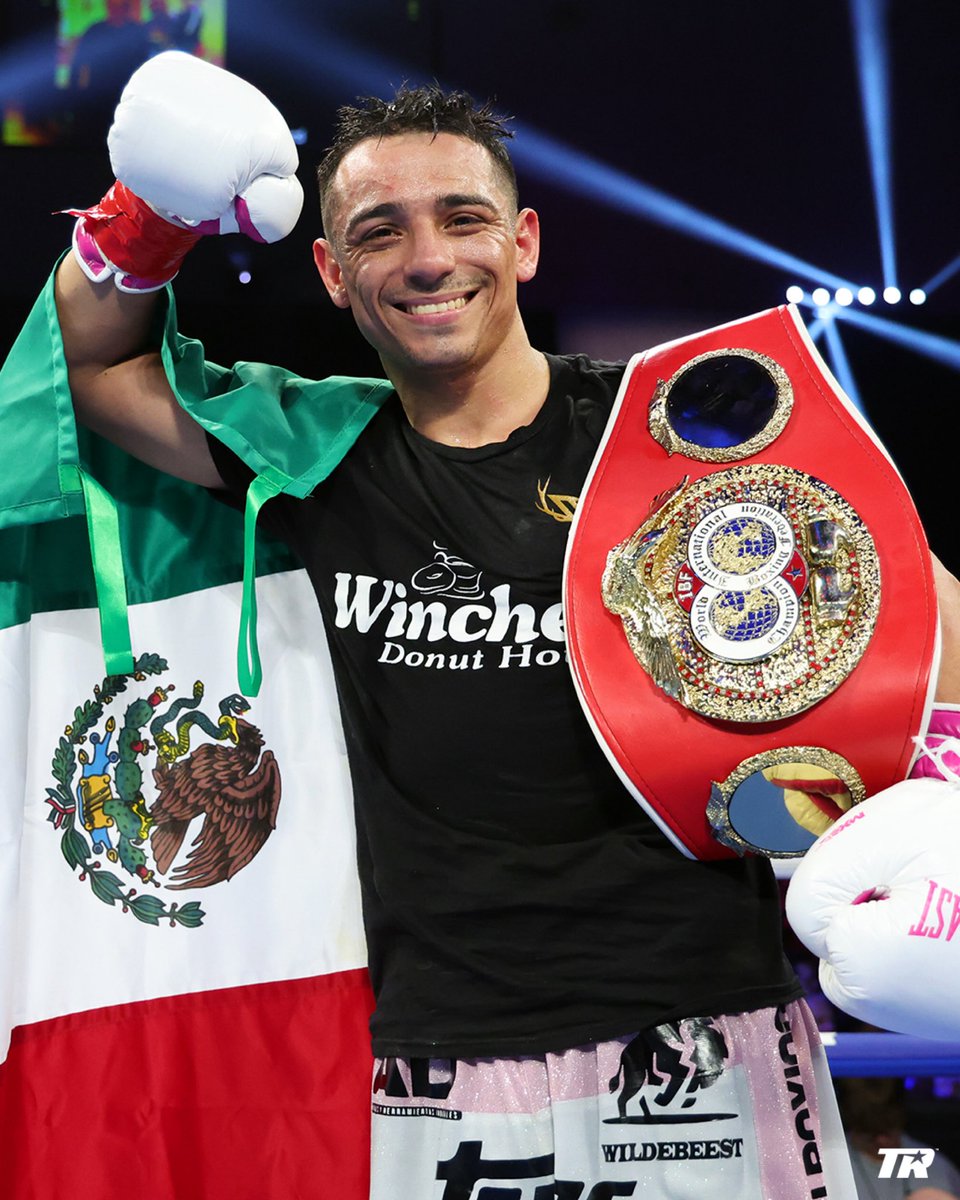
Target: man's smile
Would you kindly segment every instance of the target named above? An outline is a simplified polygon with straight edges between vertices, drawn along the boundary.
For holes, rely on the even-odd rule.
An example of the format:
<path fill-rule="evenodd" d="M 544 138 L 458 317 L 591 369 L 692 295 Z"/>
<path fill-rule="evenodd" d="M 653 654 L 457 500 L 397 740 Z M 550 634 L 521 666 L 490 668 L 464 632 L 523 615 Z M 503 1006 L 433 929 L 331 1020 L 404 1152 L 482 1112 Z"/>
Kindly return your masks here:
<path fill-rule="evenodd" d="M 447 298 L 420 299 L 394 302 L 394 307 L 409 315 L 418 316 L 424 316 L 449 313 L 462 310 L 477 293 L 471 292 Z"/>

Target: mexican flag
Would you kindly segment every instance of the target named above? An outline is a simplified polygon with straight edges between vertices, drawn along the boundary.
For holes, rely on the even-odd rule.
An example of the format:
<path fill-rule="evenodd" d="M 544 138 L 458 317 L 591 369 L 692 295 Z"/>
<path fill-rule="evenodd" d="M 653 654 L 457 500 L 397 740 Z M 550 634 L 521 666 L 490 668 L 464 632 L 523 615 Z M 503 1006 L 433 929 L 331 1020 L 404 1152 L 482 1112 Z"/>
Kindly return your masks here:
<path fill-rule="evenodd" d="M 264 676 L 260 694 L 243 696 L 237 682 L 236 638 L 243 608 L 243 519 L 199 489 L 162 476 L 74 427 L 49 286 L 0 374 L 0 724 L 4 742 L 0 832 L 0 1061 L 0 1194 L 8 1200 L 103 1200 L 121 1194 L 175 1200 L 365 1200 L 368 1188 L 370 998 L 356 873 L 350 785 L 326 645 L 310 584 L 280 546 L 257 547 L 257 629 Z"/>

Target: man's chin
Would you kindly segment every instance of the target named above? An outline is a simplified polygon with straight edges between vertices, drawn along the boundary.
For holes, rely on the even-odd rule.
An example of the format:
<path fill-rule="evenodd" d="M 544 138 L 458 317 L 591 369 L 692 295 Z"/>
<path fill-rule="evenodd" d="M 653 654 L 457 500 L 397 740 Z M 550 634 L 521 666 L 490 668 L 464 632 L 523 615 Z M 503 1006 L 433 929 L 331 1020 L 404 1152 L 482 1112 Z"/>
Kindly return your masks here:
<path fill-rule="evenodd" d="M 426 375 L 450 373 L 466 369 L 472 365 L 475 355 L 475 347 L 450 339 L 444 344 L 438 339 L 431 345 L 412 345 L 408 344 L 395 348 L 393 354 L 380 354 L 385 367 L 389 373 L 393 369 L 403 373 L 415 372 Z"/>

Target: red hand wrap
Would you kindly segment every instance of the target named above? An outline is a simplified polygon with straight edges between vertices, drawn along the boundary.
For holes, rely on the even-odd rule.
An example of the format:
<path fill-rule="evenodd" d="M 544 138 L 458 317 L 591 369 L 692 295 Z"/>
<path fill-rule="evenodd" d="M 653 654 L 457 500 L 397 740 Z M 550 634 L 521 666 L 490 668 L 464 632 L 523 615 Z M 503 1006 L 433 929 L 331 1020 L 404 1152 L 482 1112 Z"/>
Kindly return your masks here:
<path fill-rule="evenodd" d="M 140 281 L 166 282 L 176 275 L 185 256 L 202 235 L 198 231 L 173 224 L 163 218 L 120 182 L 116 181 L 97 205 L 87 210 L 66 210 L 82 219 L 86 232 L 94 241 L 99 251 L 111 265 Z"/>

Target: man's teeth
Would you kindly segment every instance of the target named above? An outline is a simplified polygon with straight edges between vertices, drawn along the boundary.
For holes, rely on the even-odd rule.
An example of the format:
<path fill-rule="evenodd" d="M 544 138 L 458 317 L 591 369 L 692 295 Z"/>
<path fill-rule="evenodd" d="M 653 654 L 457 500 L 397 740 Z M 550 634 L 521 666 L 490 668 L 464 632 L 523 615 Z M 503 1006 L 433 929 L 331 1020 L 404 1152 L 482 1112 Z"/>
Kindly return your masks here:
<path fill-rule="evenodd" d="M 411 314 L 418 315 L 425 315 L 445 312 L 459 309 L 465 307 L 467 301 L 466 297 L 460 297 L 456 299 L 439 303 L 431 303 L 415 305 L 409 305 L 408 310 Z"/>

